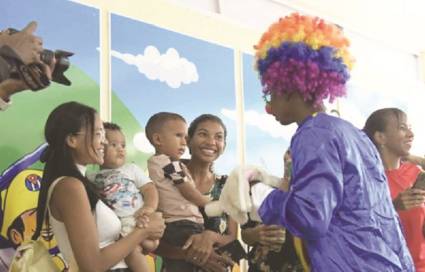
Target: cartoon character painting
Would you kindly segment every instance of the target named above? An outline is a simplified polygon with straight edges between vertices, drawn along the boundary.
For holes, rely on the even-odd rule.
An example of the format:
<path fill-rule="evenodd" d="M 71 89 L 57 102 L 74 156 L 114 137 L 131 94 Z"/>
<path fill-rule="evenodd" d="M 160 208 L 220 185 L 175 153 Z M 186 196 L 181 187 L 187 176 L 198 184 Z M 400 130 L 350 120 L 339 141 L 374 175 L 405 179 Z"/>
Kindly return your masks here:
<path fill-rule="evenodd" d="M 31 168 L 39 159 L 41 153 L 46 148 L 47 144 L 42 144 L 33 151 L 25 155 L 2 172 L 0 179 L 0 271 L 8 271 L 9 266 L 14 255 L 16 248 L 24 242 L 31 239 L 36 227 L 36 209 L 39 191 L 41 186 L 42 178 L 42 170 Z M 63 271 L 67 271 L 68 267 L 63 258 L 55 241 L 51 227 L 46 223 L 41 232 L 41 238 L 44 242 L 57 266 Z M 161 266 L 162 260 L 151 254 L 148 259 L 148 266 L 152 271 Z"/>
<path fill-rule="evenodd" d="M 30 240 L 35 230 L 36 224 L 36 210 L 38 195 L 41 185 L 42 170 L 28 168 L 38 161 L 40 155 L 46 146 L 44 143 L 32 152 L 24 156 L 5 170 L 0 177 L 0 202 L 1 206 L 0 213 L 0 271 L 7 271 L 16 248 L 24 242 Z M 59 251 L 50 226 L 45 225 L 42 230 L 41 237 L 52 256 L 54 261 L 61 270 L 65 270 L 67 266 L 63 260 Z"/>

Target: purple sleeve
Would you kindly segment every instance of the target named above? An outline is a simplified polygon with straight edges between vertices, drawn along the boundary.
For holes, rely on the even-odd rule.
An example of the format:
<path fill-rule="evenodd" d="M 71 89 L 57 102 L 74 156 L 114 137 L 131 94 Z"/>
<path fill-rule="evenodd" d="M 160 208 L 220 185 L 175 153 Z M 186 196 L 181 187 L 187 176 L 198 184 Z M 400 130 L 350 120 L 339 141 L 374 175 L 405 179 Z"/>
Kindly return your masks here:
<path fill-rule="evenodd" d="M 325 235 L 327 231 L 335 209 L 341 201 L 343 193 L 343 178 L 341 160 L 338 154 L 337 144 L 333 140 L 317 139 L 321 136 L 314 133 L 314 137 L 300 137 L 291 148 L 293 156 L 293 170 L 292 183 L 289 192 L 284 192 L 279 190 L 275 190 L 268 195 L 261 205 L 259 210 L 259 214 L 265 224 L 277 224 L 282 225 L 288 229 L 293 235 L 303 238 L 312 239 Z"/>

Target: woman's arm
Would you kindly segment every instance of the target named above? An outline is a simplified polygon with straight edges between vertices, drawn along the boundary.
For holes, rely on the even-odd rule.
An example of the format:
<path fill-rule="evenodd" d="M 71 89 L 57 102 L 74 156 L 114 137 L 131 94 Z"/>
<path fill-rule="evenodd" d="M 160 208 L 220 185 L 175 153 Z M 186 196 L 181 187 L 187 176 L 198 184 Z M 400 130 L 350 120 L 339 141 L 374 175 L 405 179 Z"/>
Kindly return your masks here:
<path fill-rule="evenodd" d="M 192 235 L 186 242 L 182 249 L 187 249 L 186 258 L 190 260 L 194 260 L 200 264 L 203 265 L 208 261 L 216 246 L 220 247 L 236 239 L 237 233 L 237 223 L 229 218 L 228 223 L 228 233 L 224 235 L 218 233 L 210 230 L 206 230 L 199 234 Z"/>
<path fill-rule="evenodd" d="M 201 259 L 194 258 L 190 253 L 189 250 L 185 250 L 181 248 L 173 246 L 165 242 L 161 241 L 160 244 L 155 252 L 158 256 L 166 257 L 171 259 L 184 260 L 195 265 L 200 266 L 206 271 L 217 272 L 223 272 L 227 271 L 228 266 L 232 265 L 232 261 L 225 257 L 220 256 L 214 252 L 211 253 L 208 258 L 203 263 Z"/>
<path fill-rule="evenodd" d="M 172 259 L 181 260 L 186 260 L 184 259 L 192 260 L 194 256 L 192 251 L 188 248 L 197 248 L 201 247 L 209 249 L 210 253 L 213 249 L 213 243 L 211 233 L 210 231 L 205 231 L 199 234 L 195 234 L 191 236 L 183 247 L 183 248 L 170 245 L 167 242 L 161 241 L 158 247 L 155 252 L 155 254 L 168 258 Z"/>
<path fill-rule="evenodd" d="M 145 239 L 151 236 L 161 238 L 164 227 L 164 221 L 153 218 L 146 229 L 135 228 L 135 230 L 127 236 L 112 244 L 100 250 L 97 230 L 94 217 L 91 211 L 90 206 L 85 188 L 81 182 L 74 178 L 66 178 L 56 186 L 52 195 L 51 204 L 53 216 L 64 223 L 73 252 L 80 271 L 89 271 L 93 272 L 100 271 L 105 271 L 123 259 Z"/>
<path fill-rule="evenodd" d="M 413 208 L 422 206 L 424 204 L 425 200 L 425 191 L 420 189 L 410 188 L 408 188 L 408 189 L 402 192 L 394 199 L 393 200 L 393 204 L 396 210 L 399 211 L 408 210 Z"/>
<path fill-rule="evenodd" d="M 156 256 L 157 255 L 171 259 L 180 260 L 184 260 L 186 255 L 185 251 L 182 248 L 174 246 L 171 245 L 166 242 L 162 241 L 160 241 L 159 245 L 155 251 Z"/>
<path fill-rule="evenodd" d="M 242 239 L 245 243 L 249 245 L 253 245 L 256 243 L 261 243 L 259 244 L 270 246 L 283 244 L 285 240 L 285 232 L 283 228 L 279 226 L 275 225 L 271 225 L 267 226 L 267 225 L 260 224 L 260 225 L 250 228 L 242 229 L 241 233 Z"/>
<path fill-rule="evenodd" d="M 207 230 L 203 232 L 208 232 L 215 246 L 219 246 L 220 247 L 225 245 L 229 243 L 237 238 L 237 224 L 234 220 L 229 217 L 228 222 L 228 229 L 227 233 L 222 235 L 216 232 L 208 230 Z"/>
<path fill-rule="evenodd" d="M 143 197 L 143 201 L 144 203 L 143 208 L 146 209 L 150 209 L 150 212 L 153 212 L 157 210 L 158 206 L 159 199 L 158 192 L 153 182 L 150 182 L 144 185 L 139 189 Z"/>
<path fill-rule="evenodd" d="M 259 242 L 259 238 L 258 231 L 259 233 L 259 228 L 265 225 L 260 225 L 253 227 L 249 228 L 241 229 L 241 237 L 243 241 L 247 244 L 252 246 L 253 245 L 258 242 Z"/>

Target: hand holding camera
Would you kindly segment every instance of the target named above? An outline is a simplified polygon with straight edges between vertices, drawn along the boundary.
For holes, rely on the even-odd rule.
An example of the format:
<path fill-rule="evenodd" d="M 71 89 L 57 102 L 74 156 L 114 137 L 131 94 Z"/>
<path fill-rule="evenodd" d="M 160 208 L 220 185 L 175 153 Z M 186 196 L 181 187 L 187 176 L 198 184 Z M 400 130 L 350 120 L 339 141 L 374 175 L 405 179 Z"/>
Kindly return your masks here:
<path fill-rule="evenodd" d="M 30 22 L 22 31 L 18 32 L 14 35 L 9 35 L 11 34 L 9 29 L 0 33 L 0 45 L 5 45 L 13 49 L 16 54 L 21 59 L 24 64 L 28 64 L 36 62 L 40 62 L 40 54 L 43 50 L 42 43 L 43 43 L 41 38 L 34 35 L 34 33 L 37 27 L 37 22 Z"/>
<path fill-rule="evenodd" d="M 43 89 L 50 85 L 51 80 L 64 85 L 71 85 L 71 82 L 65 77 L 64 72 L 68 69 L 70 64 L 68 59 L 73 53 L 60 50 L 52 51 L 47 49 L 43 49 L 43 43 L 41 38 L 33 34 L 37 26 L 36 22 L 31 22 L 21 31 L 10 28 L 0 33 L 0 57 L 7 63 L 6 74 L 3 68 L 2 78 L 0 78 L 0 96 L 7 101 L 12 94 L 27 89 L 35 91 Z"/>

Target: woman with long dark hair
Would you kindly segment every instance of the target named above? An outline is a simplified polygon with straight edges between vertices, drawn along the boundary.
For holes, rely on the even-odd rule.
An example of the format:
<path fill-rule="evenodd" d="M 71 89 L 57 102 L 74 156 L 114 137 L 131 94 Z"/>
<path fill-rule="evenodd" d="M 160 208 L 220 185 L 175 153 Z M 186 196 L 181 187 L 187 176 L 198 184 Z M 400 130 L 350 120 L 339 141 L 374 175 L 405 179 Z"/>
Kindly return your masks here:
<path fill-rule="evenodd" d="M 39 236 L 46 206 L 48 207 L 49 223 L 52 227 L 60 250 L 70 266 L 71 270 L 88 271 L 125 271 L 125 264 L 121 261 L 146 238 L 158 239 L 162 236 L 164 228 L 164 222 L 160 214 L 155 214 L 147 219 L 139 220 L 140 226 L 127 236 L 119 239 L 121 226 L 119 220 L 112 210 L 101 201 L 85 175 L 85 169 L 87 164 L 103 164 L 105 138 L 103 125 L 97 112 L 92 108 L 76 102 L 68 102 L 59 106 L 52 111 L 47 120 L 45 127 L 45 138 L 49 146 L 42 155 L 41 159 L 45 164 L 43 179 L 37 210 L 37 227 L 34 237 Z M 48 195 L 52 196 L 47 204 Z"/>

